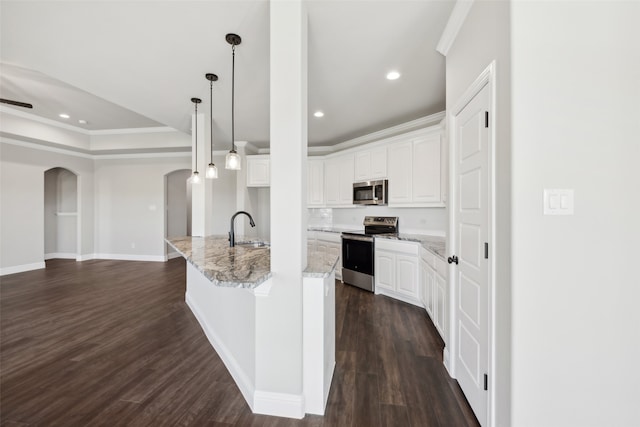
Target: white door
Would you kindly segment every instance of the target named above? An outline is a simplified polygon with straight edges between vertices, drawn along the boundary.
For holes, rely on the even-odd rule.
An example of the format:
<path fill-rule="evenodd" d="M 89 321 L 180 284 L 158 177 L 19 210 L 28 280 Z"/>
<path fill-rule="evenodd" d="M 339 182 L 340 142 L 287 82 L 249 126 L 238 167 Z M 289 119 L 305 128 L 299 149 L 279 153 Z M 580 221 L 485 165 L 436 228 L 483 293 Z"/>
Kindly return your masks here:
<path fill-rule="evenodd" d="M 487 425 L 488 393 L 486 389 L 489 364 L 489 260 L 485 258 L 485 244 L 488 244 L 490 206 L 489 181 L 489 119 L 491 100 L 490 85 L 485 85 L 454 118 L 455 170 L 453 188 L 456 199 L 454 203 L 454 224 L 455 234 L 454 249 L 458 258 L 458 265 L 454 267 L 455 305 L 455 332 L 457 339 L 455 353 L 455 375 L 464 393 L 481 425 Z"/>

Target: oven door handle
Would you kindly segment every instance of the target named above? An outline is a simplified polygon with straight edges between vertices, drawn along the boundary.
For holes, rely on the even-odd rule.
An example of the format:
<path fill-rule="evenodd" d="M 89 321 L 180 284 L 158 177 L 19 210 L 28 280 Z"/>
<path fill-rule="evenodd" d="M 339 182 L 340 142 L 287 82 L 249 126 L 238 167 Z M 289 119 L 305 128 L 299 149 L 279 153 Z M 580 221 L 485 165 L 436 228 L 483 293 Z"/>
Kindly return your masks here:
<path fill-rule="evenodd" d="M 349 236 L 342 235 L 342 239 L 345 240 L 352 240 L 356 241 L 373 242 L 373 237 L 365 236 L 359 236 L 347 235 Z"/>

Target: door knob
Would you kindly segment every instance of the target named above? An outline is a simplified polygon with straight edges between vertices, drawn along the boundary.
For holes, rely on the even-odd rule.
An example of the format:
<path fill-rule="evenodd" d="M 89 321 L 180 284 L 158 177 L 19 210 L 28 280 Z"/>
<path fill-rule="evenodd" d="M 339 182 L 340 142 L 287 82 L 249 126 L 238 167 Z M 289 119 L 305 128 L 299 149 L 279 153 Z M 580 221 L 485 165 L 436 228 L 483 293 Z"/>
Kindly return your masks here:
<path fill-rule="evenodd" d="M 448 257 L 447 261 L 448 261 L 449 264 L 455 263 L 457 266 L 458 262 L 458 257 L 455 255 L 451 256 L 453 257 Z"/>

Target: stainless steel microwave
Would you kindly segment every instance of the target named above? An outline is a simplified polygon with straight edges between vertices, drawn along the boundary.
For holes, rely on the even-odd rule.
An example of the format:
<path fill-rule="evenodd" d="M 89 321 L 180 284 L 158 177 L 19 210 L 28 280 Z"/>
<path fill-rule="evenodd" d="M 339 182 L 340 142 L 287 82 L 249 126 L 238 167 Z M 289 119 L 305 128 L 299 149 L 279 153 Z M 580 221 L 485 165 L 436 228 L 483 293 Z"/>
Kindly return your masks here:
<path fill-rule="evenodd" d="M 353 185 L 353 204 L 368 205 L 387 205 L 388 193 L 388 180 L 378 180 L 376 181 L 370 181 L 355 183 Z"/>

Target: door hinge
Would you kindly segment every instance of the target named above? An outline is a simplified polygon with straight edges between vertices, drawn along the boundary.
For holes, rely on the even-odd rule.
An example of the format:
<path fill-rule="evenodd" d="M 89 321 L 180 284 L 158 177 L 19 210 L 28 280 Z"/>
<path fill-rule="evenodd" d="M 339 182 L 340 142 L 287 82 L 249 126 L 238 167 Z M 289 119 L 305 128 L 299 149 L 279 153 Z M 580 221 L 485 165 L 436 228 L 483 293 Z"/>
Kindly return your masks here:
<path fill-rule="evenodd" d="M 484 374 L 484 389 L 485 391 L 488 390 L 488 375 L 486 374 Z"/>
<path fill-rule="evenodd" d="M 489 126 L 489 112 L 487 111 L 485 111 L 485 128 L 488 128 Z"/>
<path fill-rule="evenodd" d="M 489 255 L 489 249 L 488 242 L 485 242 L 484 245 L 484 258 L 487 259 L 488 259 Z"/>

